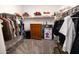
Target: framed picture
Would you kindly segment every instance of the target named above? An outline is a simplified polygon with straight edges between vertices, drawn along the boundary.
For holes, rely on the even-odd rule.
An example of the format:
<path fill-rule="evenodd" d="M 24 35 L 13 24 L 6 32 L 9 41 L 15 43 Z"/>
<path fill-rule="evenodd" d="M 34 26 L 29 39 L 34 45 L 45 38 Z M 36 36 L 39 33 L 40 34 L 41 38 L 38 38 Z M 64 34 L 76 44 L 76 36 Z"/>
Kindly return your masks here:
<path fill-rule="evenodd" d="M 44 39 L 46 39 L 51 40 L 52 38 L 52 28 L 44 28 Z"/>

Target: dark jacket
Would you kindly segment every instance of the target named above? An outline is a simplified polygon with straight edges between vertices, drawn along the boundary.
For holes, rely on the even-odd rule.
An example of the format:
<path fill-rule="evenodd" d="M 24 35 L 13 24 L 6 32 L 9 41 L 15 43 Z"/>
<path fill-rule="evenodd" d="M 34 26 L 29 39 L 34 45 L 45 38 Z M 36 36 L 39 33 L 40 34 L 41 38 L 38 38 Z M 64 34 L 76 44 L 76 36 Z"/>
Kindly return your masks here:
<path fill-rule="evenodd" d="M 65 38 L 65 36 L 59 32 L 60 29 L 64 21 L 65 20 L 59 20 L 57 21 L 56 21 L 54 25 L 53 32 L 56 36 L 59 36 L 59 40 L 61 45 L 63 45 Z"/>

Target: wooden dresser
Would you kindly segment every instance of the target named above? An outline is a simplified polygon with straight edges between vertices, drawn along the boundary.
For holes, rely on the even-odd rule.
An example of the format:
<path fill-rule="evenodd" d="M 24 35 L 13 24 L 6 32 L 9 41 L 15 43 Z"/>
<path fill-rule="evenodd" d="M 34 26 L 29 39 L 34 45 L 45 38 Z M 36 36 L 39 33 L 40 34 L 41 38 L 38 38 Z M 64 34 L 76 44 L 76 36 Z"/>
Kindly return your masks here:
<path fill-rule="evenodd" d="M 42 24 L 30 24 L 31 34 L 31 39 L 38 39 L 36 40 L 41 39 L 41 30 Z"/>

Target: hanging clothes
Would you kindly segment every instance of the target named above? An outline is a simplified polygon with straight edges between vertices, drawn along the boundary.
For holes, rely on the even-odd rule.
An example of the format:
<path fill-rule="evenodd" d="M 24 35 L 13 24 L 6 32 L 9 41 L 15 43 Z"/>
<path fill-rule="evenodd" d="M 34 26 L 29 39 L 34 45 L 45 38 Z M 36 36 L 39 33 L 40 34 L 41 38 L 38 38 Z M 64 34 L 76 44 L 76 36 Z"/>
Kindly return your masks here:
<path fill-rule="evenodd" d="M 3 32 L 4 40 L 7 41 L 12 39 L 12 34 L 11 30 L 12 28 L 10 22 L 10 21 L 5 18 L 2 19 L 3 21 L 2 25 L 3 23 L 3 29 L 2 27 Z"/>
<path fill-rule="evenodd" d="M 24 26 L 23 19 L 21 17 L 17 17 L 16 21 L 18 25 L 19 29 L 19 31 L 20 35 L 24 35 Z"/>
<path fill-rule="evenodd" d="M 15 30 L 14 22 L 11 20 L 10 20 L 12 25 L 13 31 L 13 36 L 16 37 Z"/>
<path fill-rule="evenodd" d="M 76 36 L 75 31 L 75 29 L 74 22 L 73 22 L 71 17 L 69 16 L 68 16 L 64 18 L 64 22 L 59 32 L 65 35 L 66 39 L 65 37 L 65 41 L 63 45 L 63 51 L 70 53 L 71 51 L 72 46 L 75 39 L 75 34 Z"/>
<path fill-rule="evenodd" d="M 3 22 L 0 18 L 0 54 L 6 54 L 6 49 L 5 45 L 4 40 L 2 29 L 2 27 L 3 27 L 1 23 Z"/>
<path fill-rule="evenodd" d="M 16 37 L 17 36 L 19 36 L 19 28 L 18 23 L 16 18 L 15 20 L 11 20 L 14 22 L 15 30 Z"/>
<path fill-rule="evenodd" d="M 72 54 L 79 54 L 79 22 L 78 20 L 77 28 L 76 37 L 72 48 L 71 53 Z"/>
<path fill-rule="evenodd" d="M 24 26 L 23 19 L 20 20 L 21 26 L 21 32 L 23 36 L 24 30 Z"/>
<path fill-rule="evenodd" d="M 20 22 L 18 18 L 16 20 L 17 24 L 20 24 Z"/>
<path fill-rule="evenodd" d="M 12 36 L 12 40 L 14 38 L 13 33 L 13 29 L 12 22 L 9 18 L 7 19 L 10 23 L 10 31 Z"/>
<path fill-rule="evenodd" d="M 63 44 L 65 40 L 65 36 L 61 33 L 59 31 L 64 21 L 65 20 L 57 20 L 59 21 L 55 21 L 54 27 L 53 30 L 53 34 L 57 36 L 59 36 L 60 45 L 63 46 Z"/>
<path fill-rule="evenodd" d="M 20 23 L 21 18 L 19 17 L 17 17 L 16 21 L 18 25 L 19 33 L 21 36 L 21 21 Z"/>
<path fill-rule="evenodd" d="M 79 54 L 79 18 L 73 18 L 74 22 L 75 20 L 76 31 L 76 35 L 75 40 L 72 47 L 71 52 L 71 54 Z M 78 12 L 71 17 L 79 17 L 79 12 Z"/>

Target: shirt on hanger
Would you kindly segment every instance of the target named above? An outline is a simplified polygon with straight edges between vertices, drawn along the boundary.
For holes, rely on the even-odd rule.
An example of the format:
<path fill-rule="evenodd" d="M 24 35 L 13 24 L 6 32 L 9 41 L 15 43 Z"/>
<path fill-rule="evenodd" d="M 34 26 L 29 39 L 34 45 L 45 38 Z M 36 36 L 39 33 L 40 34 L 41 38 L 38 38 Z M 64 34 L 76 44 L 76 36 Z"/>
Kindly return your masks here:
<path fill-rule="evenodd" d="M 0 54 L 5 54 L 6 53 L 6 49 L 4 40 L 2 30 L 3 25 L 1 23 L 4 21 L 0 20 Z"/>
<path fill-rule="evenodd" d="M 64 18 L 64 22 L 62 26 L 63 27 L 61 27 L 59 32 L 65 35 L 66 38 L 65 39 L 63 46 L 63 51 L 70 53 L 71 51 L 72 45 L 74 41 L 75 37 L 75 34 L 76 36 L 75 31 L 74 22 L 73 22 L 71 17 L 69 16 L 68 16 Z"/>

